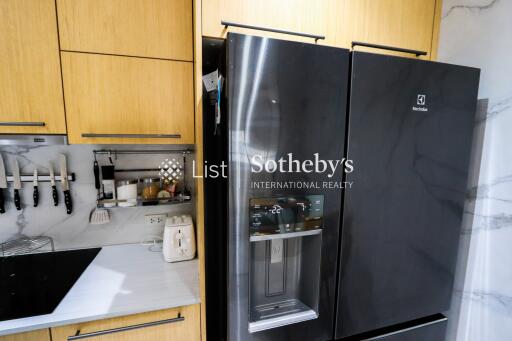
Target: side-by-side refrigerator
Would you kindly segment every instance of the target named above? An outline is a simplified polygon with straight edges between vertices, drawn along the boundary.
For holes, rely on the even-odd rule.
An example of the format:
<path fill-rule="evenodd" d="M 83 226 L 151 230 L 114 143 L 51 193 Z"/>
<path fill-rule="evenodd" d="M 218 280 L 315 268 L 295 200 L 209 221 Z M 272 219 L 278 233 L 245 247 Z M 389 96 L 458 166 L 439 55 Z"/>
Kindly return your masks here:
<path fill-rule="evenodd" d="M 477 69 L 415 59 L 349 51 L 345 49 L 229 33 L 226 40 L 203 39 L 203 74 L 210 86 L 203 91 L 203 127 L 205 165 L 205 179 L 206 321 L 208 339 L 218 341 L 311 341 L 344 340 L 444 341 L 450 305 L 467 182 L 479 76 Z M 353 172 L 339 167 L 333 173 L 313 165 L 321 160 L 345 160 L 353 160 Z M 227 178 L 210 171 L 224 162 Z M 216 71 L 225 78 L 218 81 L 211 72 Z"/>

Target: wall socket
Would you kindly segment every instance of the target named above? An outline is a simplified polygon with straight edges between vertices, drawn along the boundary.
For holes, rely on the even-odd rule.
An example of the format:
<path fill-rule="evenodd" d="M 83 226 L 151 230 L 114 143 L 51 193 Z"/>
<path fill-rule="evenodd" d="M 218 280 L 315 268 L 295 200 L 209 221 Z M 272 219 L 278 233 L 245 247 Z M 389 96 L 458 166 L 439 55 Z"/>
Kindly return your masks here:
<path fill-rule="evenodd" d="M 165 224 L 165 221 L 167 217 L 167 214 L 146 214 L 145 217 L 145 224 L 157 225 L 161 225 Z"/>

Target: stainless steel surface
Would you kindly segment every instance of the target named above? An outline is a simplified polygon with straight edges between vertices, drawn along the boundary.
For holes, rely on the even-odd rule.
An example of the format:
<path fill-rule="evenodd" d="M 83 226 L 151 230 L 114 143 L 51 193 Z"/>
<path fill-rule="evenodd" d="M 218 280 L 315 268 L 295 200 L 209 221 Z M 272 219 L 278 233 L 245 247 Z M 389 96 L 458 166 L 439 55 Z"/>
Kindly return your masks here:
<path fill-rule="evenodd" d="M 7 179 L 5 171 L 5 167 L 2 155 L 0 153 L 0 189 L 4 189 L 7 188 Z"/>
<path fill-rule="evenodd" d="M 361 341 L 380 340 L 388 338 L 407 332 L 422 328 L 440 323 L 447 321 L 449 319 L 445 317 L 438 320 L 425 323 L 421 324 L 411 327 L 402 329 L 392 332 L 373 337 L 361 339 Z M 390 341 L 393 339 L 389 339 Z"/>
<path fill-rule="evenodd" d="M 63 154 L 61 154 L 60 157 L 60 167 L 61 179 L 60 177 L 62 191 L 65 191 L 69 190 L 68 176 L 67 171 L 67 163 L 66 156 Z"/>
<path fill-rule="evenodd" d="M 121 149 L 119 150 L 109 149 L 93 150 L 93 153 L 99 155 L 103 154 L 104 155 L 109 155 L 114 156 L 124 154 L 134 154 L 138 155 L 151 154 L 162 154 L 160 155 L 169 154 L 190 154 L 193 150 L 194 145 L 189 148 L 183 149 L 179 149 L 145 150 L 125 150 Z"/>
<path fill-rule="evenodd" d="M 251 235 L 250 238 L 250 242 L 254 242 L 270 240 L 279 239 L 284 239 L 300 237 L 308 236 L 317 235 L 322 233 L 322 229 L 317 229 L 313 230 L 308 230 L 300 232 L 294 232 L 277 234 L 265 235 Z"/>
<path fill-rule="evenodd" d="M 35 146 L 58 145 L 67 145 L 67 135 L 20 135 L 4 134 L 0 134 L 0 145 L 12 145 Z"/>
<path fill-rule="evenodd" d="M 13 177 L 14 189 L 21 189 L 21 179 L 19 165 L 17 159 L 14 159 L 12 169 L 13 167 Z"/>
<path fill-rule="evenodd" d="M 33 178 L 33 186 L 38 186 L 38 173 L 37 168 L 34 169 Z"/>
<path fill-rule="evenodd" d="M 88 133 L 81 134 L 82 137 L 87 138 L 181 138 L 181 134 L 105 134 L 89 133 Z"/>
<path fill-rule="evenodd" d="M 80 334 L 80 330 L 78 330 L 76 335 L 67 337 L 67 340 L 70 341 L 77 340 L 94 337 L 99 337 L 105 335 L 128 331 L 137 329 L 150 327 L 157 326 L 165 324 L 180 322 L 185 320 L 185 317 L 178 314 L 178 317 L 174 318 L 150 322 L 134 325 L 116 328 L 105 330 L 88 333 Z"/>
<path fill-rule="evenodd" d="M 427 55 L 427 51 L 422 51 L 403 48 L 376 44 L 361 42 L 357 41 L 353 41 L 351 45 L 353 49 L 356 46 L 360 46 L 387 50 L 400 52 L 413 54 L 416 56 L 423 56 Z"/>
<path fill-rule="evenodd" d="M 328 181 L 327 174 L 317 173 L 251 172 L 251 158 L 255 155 L 263 155 L 263 161 L 276 160 L 290 153 L 298 160 L 311 159 L 315 153 L 321 153 L 321 158 L 334 160 L 343 157 L 348 69 L 348 50 L 315 45 L 228 33 L 227 41 L 228 61 L 227 69 L 228 121 L 228 155 L 229 159 L 228 178 L 228 248 L 227 253 L 228 279 L 227 302 L 228 317 L 227 336 L 229 341 L 266 341 L 275 340 L 288 341 L 302 339 L 310 341 L 329 340 L 332 336 L 339 227 L 339 218 L 342 194 L 340 190 L 316 189 L 294 189 L 280 190 L 251 188 L 251 183 L 269 181 L 291 181 L 295 182 L 316 181 Z M 316 266 L 319 291 L 316 287 L 290 288 L 287 292 L 292 299 L 298 294 L 303 303 L 318 293 L 318 318 L 304 322 L 249 334 L 249 316 L 250 297 L 265 297 L 257 292 L 251 294 L 250 285 L 251 278 L 261 278 L 262 291 L 265 287 L 264 279 L 257 275 L 251 277 L 251 249 L 253 245 L 267 242 L 250 242 L 249 225 L 249 199 L 282 195 L 325 195 L 322 247 L 317 250 L 321 253 L 315 258 L 322 263 Z M 304 261 L 294 263 L 304 271 L 313 269 Z M 321 238 L 317 235 L 288 239 L 288 248 L 291 253 L 290 241 L 294 239 Z M 288 277 L 287 285 L 303 283 Z M 338 168 L 332 179 L 341 179 L 341 172 Z M 255 307 L 266 303 L 261 300 Z M 258 268 L 264 270 L 264 263 Z"/>
<path fill-rule="evenodd" d="M 13 240 L 8 241 L 0 244 L 0 251 L 2 252 L 2 256 L 5 257 L 29 253 L 39 250 L 48 245 L 52 246 L 50 251 L 55 251 L 53 239 L 51 237 L 43 236 L 37 237 L 23 237 Z"/>
<path fill-rule="evenodd" d="M 17 122 L 1 121 L 0 124 L 0 126 L 45 126 L 45 122 Z"/>

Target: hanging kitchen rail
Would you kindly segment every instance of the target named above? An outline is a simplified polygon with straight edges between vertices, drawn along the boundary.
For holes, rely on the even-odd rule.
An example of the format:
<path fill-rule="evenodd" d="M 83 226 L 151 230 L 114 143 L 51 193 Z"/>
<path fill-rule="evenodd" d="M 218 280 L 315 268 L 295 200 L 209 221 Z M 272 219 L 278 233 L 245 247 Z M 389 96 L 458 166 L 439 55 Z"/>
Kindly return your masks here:
<path fill-rule="evenodd" d="M 37 178 L 38 183 L 39 182 L 50 182 L 50 175 L 47 175 L 39 174 Z M 34 176 L 32 175 L 20 175 L 21 181 L 22 182 L 33 182 L 34 180 Z M 75 173 L 72 173 L 68 175 L 68 181 L 76 181 L 76 178 Z M 6 181 L 9 182 L 14 182 L 14 178 L 12 175 L 8 175 L 7 177 L 6 175 Z M 61 176 L 59 175 L 55 175 L 55 181 L 57 182 L 61 182 Z"/>
<path fill-rule="evenodd" d="M 96 160 L 96 155 L 107 155 L 111 159 L 113 156 L 116 160 L 118 155 L 146 155 L 144 154 L 163 155 L 170 154 L 183 155 L 183 156 L 191 154 L 193 150 L 191 149 L 162 150 L 126 150 L 104 149 L 99 150 L 92 150 Z M 117 169 L 113 170 L 117 173 L 120 172 L 143 172 L 160 171 L 160 168 L 147 168 L 125 169 Z"/>
<path fill-rule="evenodd" d="M 426 51 L 415 50 L 402 48 L 383 45 L 368 43 L 357 41 L 353 41 L 351 45 L 353 49 L 356 46 L 368 47 L 372 48 L 388 50 L 393 51 L 406 53 L 413 54 L 417 56 L 423 56 L 428 55 Z"/>
<path fill-rule="evenodd" d="M 222 20 L 221 23 L 226 28 L 230 26 L 263 31 L 292 35 L 310 38 L 312 38 L 316 41 L 325 39 L 325 36 L 321 35 L 317 35 L 305 33 L 276 29 L 263 27 L 249 25 L 238 23 L 231 22 Z"/>

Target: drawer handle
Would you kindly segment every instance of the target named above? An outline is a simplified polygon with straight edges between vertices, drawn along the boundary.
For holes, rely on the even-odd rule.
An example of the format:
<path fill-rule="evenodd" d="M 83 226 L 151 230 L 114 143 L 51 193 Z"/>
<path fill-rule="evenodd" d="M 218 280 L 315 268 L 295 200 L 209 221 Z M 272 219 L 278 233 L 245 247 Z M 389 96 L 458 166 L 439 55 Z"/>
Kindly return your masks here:
<path fill-rule="evenodd" d="M 84 138 L 177 138 L 181 138 L 181 134 L 103 134 L 89 133 L 85 133 L 80 135 Z"/>
<path fill-rule="evenodd" d="M 93 332 L 89 333 L 81 334 L 79 329 L 74 336 L 69 336 L 66 340 L 70 341 L 100 336 L 110 334 L 138 329 L 172 323 L 180 322 L 185 320 L 185 317 L 181 316 L 181 312 L 177 314 L 179 315 L 175 318 L 168 319 L 151 322 L 122 327 Z"/>
<path fill-rule="evenodd" d="M 371 48 L 382 49 L 399 52 L 408 53 L 413 54 L 417 56 L 423 56 L 427 55 L 427 52 L 425 51 L 414 50 L 396 47 L 375 44 L 356 41 L 353 41 L 351 45 L 353 49 L 356 46 L 369 47 Z"/>
<path fill-rule="evenodd" d="M 0 122 L 0 126 L 39 126 L 45 126 L 45 122 L 9 122 L 3 121 L 5 122 Z"/>
<path fill-rule="evenodd" d="M 317 35 L 305 33 L 290 31 L 283 30 L 271 28 L 268 28 L 237 23 L 222 20 L 221 23 L 226 28 L 230 26 L 257 30 L 270 32 L 279 33 L 298 36 L 304 37 L 311 38 L 315 39 L 315 42 L 320 39 L 324 40 L 325 36 L 321 35 Z"/>

